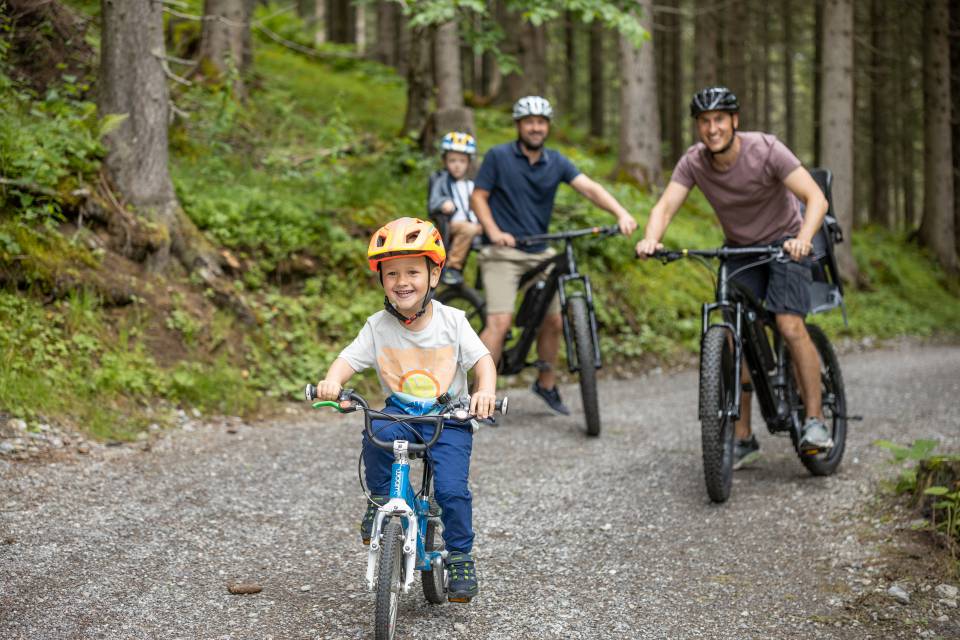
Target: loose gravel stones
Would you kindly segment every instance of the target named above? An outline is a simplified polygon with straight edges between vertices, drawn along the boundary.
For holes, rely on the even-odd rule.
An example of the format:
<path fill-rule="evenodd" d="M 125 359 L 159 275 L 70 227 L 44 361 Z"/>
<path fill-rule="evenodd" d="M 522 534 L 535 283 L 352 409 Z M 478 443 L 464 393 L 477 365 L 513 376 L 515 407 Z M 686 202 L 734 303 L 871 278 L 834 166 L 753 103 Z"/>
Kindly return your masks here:
<path fill-rule="evenodd" d="M 919 565 L 930 546 L 900 550 L 914 515 L 906 510 L 882 517 L 874 507 L 879 482 L 897 474 L 874 440 L 938 439 L 942 450 L 960 450 L 960 348 L 906 348 L 841 355 L 851 414 L 863 414 L 864 422 L 851 423 L 845 460 L 835 477 L 813 478 L 803 469 L 786 438 L 772 437 L 756 422 L 762 457 L 750 470 L 736 473 L 731 500 L 719 507 L 706 500 L 702 474 L 695 370 L 600 382 L 603 435 L 587 440 L 580 431 L 577 387 L 562 388 L 575 415 L 554 418 L 526 388 L 511 391 L 511 412 L 497 429 L 483 429 L 474 436 L 471 471 L 480 595 L 468 605 L 427 605 L 417 584 L 401 599 L 397 637 L 427 640 L 605 639 L 899 639 L 960 637 L 960 613 L 947 576 L 903 576 L 904 558 Z M 364 583 L 367 548 L 359 544 L 356 528 L 365 506 L 356 481 L 361 427 L 358 416 L 313 412 L 262 426 L 231 422 L 210 426 L 184 414 L 194 430 L 157 439 L 149 454 L 132 447 L 88 447 L 89 455 L 54 459 L 48 464 L 20 464 L 0 455 L 0 540 L 15 540 L 0 547 L 0 638 L 14 640 L 44 638 L 149 640 L 273 638 L 361 639 L 371 637 L 373 601 Z M 257 595 L 231 594 L 226 585 L 253 582 L 264 589 Z M 886 592 L 893 584 L 907 592 L 911 603 L 902 606 Z"/>

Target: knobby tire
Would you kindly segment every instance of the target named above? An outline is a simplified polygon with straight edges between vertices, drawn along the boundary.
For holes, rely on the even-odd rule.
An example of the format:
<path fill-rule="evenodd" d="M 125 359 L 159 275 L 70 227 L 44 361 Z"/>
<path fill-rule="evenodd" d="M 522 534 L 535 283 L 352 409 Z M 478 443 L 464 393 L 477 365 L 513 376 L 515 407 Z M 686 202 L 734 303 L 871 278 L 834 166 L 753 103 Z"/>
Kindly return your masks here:
<path fill-rule="evenodd" d="M 732 349 L 728 339 L 728 331 L 721 327 L 711 327 L 704 336 L 701 347 L 699 394 L 703 465 L 707 492 L 712 502 L 721 503 L 727 500 L 731 490 L 733 470 L 734 422 L 727 413 L 732 404 L 735 382 L 734 376 L 740 374 L 734 370 Z"/>
<path fill-rule="evenodd" d="M 582 297 L 571 297 L 568 301 L 568 311 L 573 337 L 576 357 L 579 368 L 579 379 L 587 436 L 596 437 L 600 435 L 601 427 L 597 387 L 597 377 L 594 359 L 594 347 L 586 299 Z"/>
<path fill-rule="evenodd" d="M 404 533 L 401 523 L 395 518 L 385 526 L 379 562 L 375 608 L 375 640 L 393 640 L 395 635 L 397 614 L 402 588 L 403 574 L 402 576 Z"/>

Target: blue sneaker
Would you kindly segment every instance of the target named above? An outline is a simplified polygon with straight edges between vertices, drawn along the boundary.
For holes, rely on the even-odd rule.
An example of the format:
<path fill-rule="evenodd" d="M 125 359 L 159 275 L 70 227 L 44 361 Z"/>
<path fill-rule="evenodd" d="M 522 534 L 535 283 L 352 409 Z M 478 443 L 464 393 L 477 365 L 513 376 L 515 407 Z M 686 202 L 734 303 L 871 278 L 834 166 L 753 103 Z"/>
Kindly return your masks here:
<path fill-rule="evenodd" d="M 570 415 L 570 409 L 562 402 L 557 386 L 550 389 L 543 389 L 540 385 L 538 379 L 532 385 L 531 390 L 545 401 L 549 408 L 558 414 L 568 416 Z"/>
<path fill-rule="evenodd" d="M 446 559 L 446 567 L 449 573 L 447 596 L 448 601 L 467 603 L 478 594 L 479 588 L 477 575 L 474 560 L 470 554 L 455 552 L 451 552 Z"/>

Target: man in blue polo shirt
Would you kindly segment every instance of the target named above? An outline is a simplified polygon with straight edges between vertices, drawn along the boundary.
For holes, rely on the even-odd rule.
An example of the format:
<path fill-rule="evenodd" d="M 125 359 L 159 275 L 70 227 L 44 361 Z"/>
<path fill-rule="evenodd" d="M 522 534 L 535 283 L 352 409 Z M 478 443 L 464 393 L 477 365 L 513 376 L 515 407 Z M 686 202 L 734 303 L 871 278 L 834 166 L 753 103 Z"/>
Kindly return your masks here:
<path fill-rule="evenodd" d="M 608 191 L 582 173 L 564 156 L 543 146 L 548 136 L 553 109 L 543 97 L 530 96 L 519 99 L 512 109 L 518 135 L 517 141 L 496 146 L 488 151 L 475 181 L 471 205 L 483 227 L 489 243 L 480 253 L 487 308 L 486 327 L 480 335 L 495 361 L 499 361 L 504 339 L 511 326 L 515 300 L 521 275 L 533 266 L 554 255 L 555 251 L 543 244 L 516 248 L 515 238 L 548 232 L 555 195 L 560 182 L 566 183 L 599 207 L 615 215 L 622 233 L 629 236 L 638 224 Z M 558 299 L 555 295 L 538 337 L 539 376 L 531 388 L 557 413 L 570 415 L 556 388 L 555 370 L 562 328 Z"/>

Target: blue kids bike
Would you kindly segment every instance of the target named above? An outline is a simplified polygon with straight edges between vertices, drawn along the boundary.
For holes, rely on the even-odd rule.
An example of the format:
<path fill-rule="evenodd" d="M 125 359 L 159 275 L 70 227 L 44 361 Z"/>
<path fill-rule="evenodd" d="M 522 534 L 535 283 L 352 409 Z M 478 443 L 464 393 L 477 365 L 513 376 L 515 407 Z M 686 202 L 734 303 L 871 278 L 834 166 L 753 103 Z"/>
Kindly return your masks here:
<path fill-rule="evenodd" d="M 392 640 L 395 634 L 397 613 L 401 594 L 409 592 L 417 571 L 421 572 L 422 590 L 427 601 L 438 605 L 445 601 L 468 602 L 447 595 L 447 578 L 444 561 L 448 553 L 444 548 L 440 510 L 433 497 L 433 472 L 428 451 L 437 441 L 445 426 L 451 429 L 455 423 L 476 432 L 479 424 L 469 412 L 469 397 L 454 401 L 441 397 L 439 413 L 425 416 L 394 415 L 371 409 L 364 398 L 350 389 L 344 389 L 337 401 L 316 401 L 316 386 L 306 385 L 305 396 L 314 408 L 331 407 L 343 413 L 363 410 L 365 434 L 373 445 L 393 453 L 395 458 L 392 466 L 389 501 L 379 507 L 371 533 L 366 576 L 368 589 L 375 592 L 375 639 Z M 418 424 L 434 427 L 429 441 L 411 442 L 404 440 L 386 441 L 379 439 L 373 426 L 373 419 L 384 422 L 377 430 L 400 422 L 412 426 Z M 424 459 L 421 487 L 416 492 L 410 480 L 410 459 Z M 503 414 L 507 412 L 508 398 L 496 402 L 496 410 Z M 366 490 L 368 501 L 374 502 Z"/>

